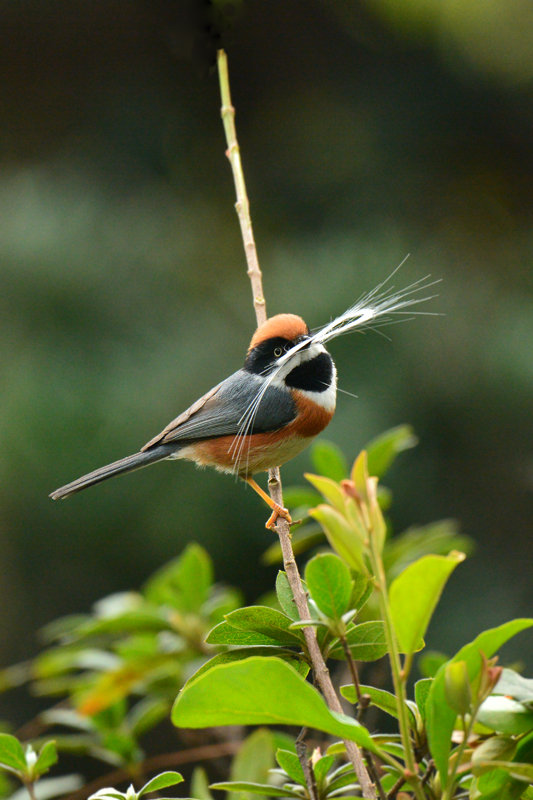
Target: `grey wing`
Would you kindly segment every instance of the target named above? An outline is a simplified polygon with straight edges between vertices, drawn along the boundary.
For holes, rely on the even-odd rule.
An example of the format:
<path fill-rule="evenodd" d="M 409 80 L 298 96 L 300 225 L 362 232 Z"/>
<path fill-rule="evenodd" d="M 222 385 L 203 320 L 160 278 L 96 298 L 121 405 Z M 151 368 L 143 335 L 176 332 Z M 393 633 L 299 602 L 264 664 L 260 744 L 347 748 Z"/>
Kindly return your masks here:
<path fill-rule="evenodd" d="M 226 435 L 236 435 L 244 431 L 246 417 L 264 384 L 262 378 L 244 370 L 240 370 L 209 391 L 169 424 L 166 428 L 143 447 L 142 451 L 163 443 L 191 441 Z M 292 421 L 296 415 L 296 407 L 289 392 L 270 385 L 262 397 L 255 412 L 253 421 L 245 432 L 250 434 L 275 430 Z"/>

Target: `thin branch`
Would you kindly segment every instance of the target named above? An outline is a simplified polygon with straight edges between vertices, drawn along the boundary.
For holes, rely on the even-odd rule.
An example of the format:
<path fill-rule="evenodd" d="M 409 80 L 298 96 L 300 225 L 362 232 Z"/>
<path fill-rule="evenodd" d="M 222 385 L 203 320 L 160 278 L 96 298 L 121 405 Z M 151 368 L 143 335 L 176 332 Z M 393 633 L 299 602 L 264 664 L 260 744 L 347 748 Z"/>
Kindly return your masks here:
<path fill-rule="evenodd" d="M 262 276 L 258 262 L 249 209 L 249 205 L 234 122 L 235 112 L 231 100 L 226 52 L 219 50 L 217 59 L 222 103 L 221 113 L 227 142 L 227 155 L 231 165 L 237 196 L 236 209 L 240 224 L 254 300 L 254 305 L 258 326 L 266 320 L 266 304 L 262 287 Z M 280 541 L 285 570 L 301 620 L 309 619 L 310 615 L 306 595 L 303 589 L 293 551 L 289 523 L 279 517 L 276 528 Z M 303 631 L 316 679 L 330 709 L 342 714 L 342 707 L 333 686 L 329 672 L 319 647 L 314 628 L 306 627 Z M 355 743 L 346 740 L 345 744 L 347 753 L 359 781 L 364 798 L 376 799 L 376 793 L 359 749 Z M 269 488 L 272 499 L 279 505 L 283 507 L 282 489 L 279 468 L 269 470 Z"/>

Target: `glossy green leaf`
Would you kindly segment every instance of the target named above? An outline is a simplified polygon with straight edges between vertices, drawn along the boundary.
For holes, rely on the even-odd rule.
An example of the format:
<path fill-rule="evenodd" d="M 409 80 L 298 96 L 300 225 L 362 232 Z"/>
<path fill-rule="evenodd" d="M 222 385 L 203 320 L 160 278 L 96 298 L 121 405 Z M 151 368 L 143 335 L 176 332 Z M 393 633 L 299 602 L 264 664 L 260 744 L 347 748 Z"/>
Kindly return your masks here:
<path fill-rule="evenodd" d="M 439 669 L 435 677 L 426 702 L 426 724 L 430 750 L 440 775 L 442 785 L 446 786 L 448 781 L 447 774 L 452 732 L 457 714 L 447 705 L 445 697 L 445 671 L 446 667 L 444 663 Z M 454 657 L 452 661 L 464 660 L 467 666 L 468 674 L 471 681 L 478 675 L 481 667 L 481 651 L 488 659 L 510 639 L 521 631 L 533 625 L 533 619 L 517 619 L 483 632 L 471 642 L 464 646 Z"/>
<path fill-rule="evenodd" d="M 220 653 L 216 655 L 202 665 L 189 680 L 189 682 L 196 680 L 201 675 L 209 671 L 213 668 L 221 664 L 241 661 L 252 656 L 263 657 L 275 657 L 280 658 L 288 663 L 297 671 L 306 678 L 310 668 L 308 664 L 303 658 L 298 656 L 295 652 L 279 646 L 274 652 L 272 646 L 256 646 L 254 647 L 240 647 L 236 649 Z"/>
<path fill-rule="evenodd" d="M 327 505 L 321 505 L 311 511 L 310 515 L 321 524 L 332 547 L 350 568 L 364 574 L 369 574 L 363 558 L 363 545 L 361 536 L 351 527 L 343 516 L 333 508 Z"/>
<path fill-rule="evenodd" d="M 339 483 L 329 478 L 323 476 L 306 473 L 305 477 L 322 495 L 326 501 L 340 513 L 344 515 L 345 509 L 345 503 L 346 497 Z"/>
<path fill-rule="evenodd" d="M 335 762 L 335 757 L 331 755 L 324 755 L 316 761 L 313 767 L 313 770 L 316 782 L 319 789 L 323 787 L 326 779 Z"/>
<path fill-rule="evenodd" d="M 253 657 L 242 662 L 220 665 L 184 688 L 177 697 L 172 712 L 172 722 L 179 727 L 201 728 L 222 725 L 272 724 L 305 726 L 326 732 L 338 737 L 350 739 L 374 752 L 376 748 L 367 730 L 355 721 L 343 715 L 331 712 L 318 692 L 287 664 L 276 658 L 257 658 Z"/>
<path fill-rule="evenodd" d="M 206 638 L 206 642 L 210 644 L 220 644 L 242 646 L 279 646 L 279 640 L 255 631 L 241 630 L 232 626 L 226 621 L 224 621 L 215 626 L 209 633 Z"/>
<path fill-rule="evenodd" d="M 417 681 L 414 687 L 415 701 L 423 721 L 425 722 L 426 716 L 426 703 L 432 683 L 432 678 L 424 678 Z"/>
<path fill-rule="evenodd" d="M 299 644 L 302 640 L 301 634 L 289 628 L 293 620 L 283 613 L 276 609 L 265 606 L 248 606 L 234 611 L 225 616 L 227 623 L 234 628 L 244 631 L 261 634 L 275 640 L 281 644 Z"/>
<path fill-rule="evenodd" d="M 276 760 L 279 765 L 292 780 L 292 781 L 306 787 L 306 781 L 304 773 L 298 757 L 295 753 L 280 748 L 276 752 Z"/>
<path fill-rule="evenodd" d="M 210 785 L 211 789 L 231 792 L 256 794 L 273 797 L 292 797 L 301 800 L 301 796 L 297 793 L 285 788 L 276 787 L 269 784 L 259 784 L 251 782 L 241 782 L 230 781 L 214 783 Z"/>
<path fill-rule="evenodd" d="M 350 571 L 337 555 L 330 553 L 324 553 L 316 556 L 309 561 L 305 570 L 305 579 L 312 598 L 322 613 L 330 619 L 339 620 L 349 608 L 352 591 L 352 583 Z"/>
<path fill-rule="evenodd" d="M 394 718 L 398 718 L 398 709 L 395 695 L 385 690 L 374 688 L 376 687 L 360 684 L 361 693 L 369 695 L 371 699 L 371 703 Z M 353 704 L 357 703 L 357 695 L 353 684 L 341 686 L 340 691 L 343 697 Z M 416 721 L 411 709 L 408 706 L 409 716 L 409 722 L 412 728 L 416 728 Z"/>
<path fill-rule="evenodd" d="M 152 792 L 160 791 L 161 789 L 176 785 L 183 782 L 184 778 L 181 774 L 175 771 L 165 771 L 147 782 L 138 792 L 139 797 L 144 794 Z"/>
<path fill-rule="evenodd" d="M 409 566 L 392 582 L 389 593 L 390 611 L 398 643 L 403 652 L 411 654 L 419 649 L 434 610 L 446 582 L 454 568 L 465 559 L 463 553 L 453 552 L 446 556 L 425 556 Z"/>
<path fill-rule="evenodd" d="M 32 769 L 33 775 L 40 776 L 46 773 L 52 765 L 56 763 L 58 759 L 57 750 L 55 741 L 49 739 L 40 749 L 37 760 Z"/>
<path fill-rule="evenodd" d="M 418 441 L 410 425 L 401 425 L 387 431 L 370 441 L 364 449 L 367 451 L 368 459 L 368 470 L 369 474 L 381 478 L 387 471 L 400 453 L 417 445 Z"/>
<path fill-rule="evenodd" d="M 0 733 L 0 765 L 13 770 L 23 772 L 26 770 L 26 760 L 24 750 L 21 744 L 16 737 L 6 733 Z"/>
<path fill-rule="evenodd" d="M 338 482 L 346 478 L 348 474 L 348 465 L 345 457 L 341 449 L 334 443 L 324 440 L 319 440 L 312 445 L 311 452 L 311 458 L 313 466 L 317 473 Z"/>
<path fill-rule="evenodd" d="M 299 616 L 294 599 L 293 593 L 286 574 L 284 571 L 279 571 L 276 578 L 276 595 L 282 610 L 290 619 L 295 620 L 299 619 Z"/>
<path fill-rule="evenodd" d="M 368 621 L 370 622 L 361 623 L 348 630 L 346 637 L 351 654 L 356 661 L 374 661 L 384 656 L 387 652 L 387 647 L 384 626 L 382 621 Z M 329 652 L 329 656 L 342 661 L 345 657 L 341 643 L 337 643 Z"/>

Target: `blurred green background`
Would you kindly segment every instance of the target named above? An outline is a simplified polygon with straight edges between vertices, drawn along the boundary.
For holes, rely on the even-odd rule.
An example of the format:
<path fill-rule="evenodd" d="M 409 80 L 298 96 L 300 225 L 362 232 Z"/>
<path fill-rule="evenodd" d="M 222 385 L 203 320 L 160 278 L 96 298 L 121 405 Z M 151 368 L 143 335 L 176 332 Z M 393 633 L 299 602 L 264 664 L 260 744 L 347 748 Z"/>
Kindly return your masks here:
<path fill-rule="evenodd" d="M 200 394 L 240 366 L 255 323 L 221 126 L 213 49 L 221 41 L 228 51 L 237 122 L 269 312 L 299 312 L 313 328 L 326 322 L 388 275 L 409 251 L 410 258 L 394 283 L 402 286 L 428 273 L 443 280 L 431 308 L 443 313 L 386 329 L 391 341 L 371 333 L 346 337 L 331 344 L 342 388 L 359 396 L 340 395 L 337 413 L 327 433 L 351 459 L 365 442 L 389 426 L 410 421 L 420 438 L 420 447 L 402 457 L 390 477 L 395 528 L 451 516 L 478 542 L 477 553 L 453 576 L 427 642 L 452 651 L 481 629 L 531 611 L 533 313 L 531 200 L 533 55 L 531 0 L 364 0 L 277 0 L 206 4 L 172 0 L 88 3 L 77 0 L 6 2 L 0 4 L 2 140 L 0 270 L 2 386 L 0 494 L 2 665 L 27 657 L 36 650 L 35 630 L 57 615 L 85 610 L 103 594 L 136 586 L 193 538 L 212 552 L 220 580 L 242 584 L 250 601 L 271 585 L 275 570 L 261 566 L 259 556 L 272 539 L 263 529 L 266 512 L 253 494 L 230 478 L 183 463 L 163 464 L 102 485 L 63 503 L 51 503 L 47 492 L 85 472 L 134 451 Z M 305 453 L 283 469 L 285 483 L 300 481 L 310 457 Z"/>

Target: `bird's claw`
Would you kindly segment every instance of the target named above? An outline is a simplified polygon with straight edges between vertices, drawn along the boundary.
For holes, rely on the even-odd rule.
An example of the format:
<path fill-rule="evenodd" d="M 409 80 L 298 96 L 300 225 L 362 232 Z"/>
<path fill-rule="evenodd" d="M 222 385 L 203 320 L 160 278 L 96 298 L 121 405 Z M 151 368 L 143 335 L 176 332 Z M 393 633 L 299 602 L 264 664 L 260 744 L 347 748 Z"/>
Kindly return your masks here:
<path fill-rule="evenodd" d="M 267 529 L 271 530 L 275 529 L 277 520 L 280 517 L 284 519 L 291 525 L 292 523 L 292 519 L 287 509 L 277 504 L 275 504 L 271 515 L 265 525 Z"/>

